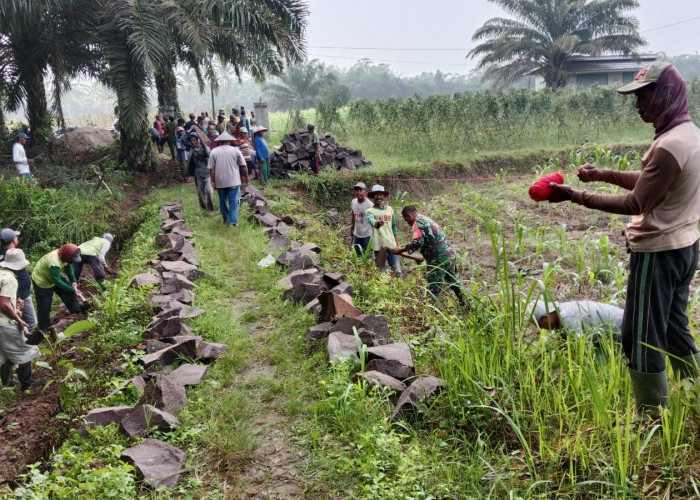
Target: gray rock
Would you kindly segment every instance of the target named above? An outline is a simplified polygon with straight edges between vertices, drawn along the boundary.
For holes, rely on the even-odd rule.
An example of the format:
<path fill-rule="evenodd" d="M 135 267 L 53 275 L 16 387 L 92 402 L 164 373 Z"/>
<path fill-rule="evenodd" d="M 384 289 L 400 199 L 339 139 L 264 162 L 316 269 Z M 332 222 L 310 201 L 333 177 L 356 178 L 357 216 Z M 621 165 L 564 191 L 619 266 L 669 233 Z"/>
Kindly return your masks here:
<path fill-rule="evenodd" d="M 263 215 L 257 214 L 254 216 L 263 226 L 268 227 L 275 227 L 281 221 L 278 217 L 270 213 L 268 213 Z"/>
<path fill-rule="evenodd" d="M 196 317 L 204 313 L 204 309 L 193 307 L 179 303 L 181 305 L 162 311 L 152 318 L 156 322 L 158 321 L 172 319 L 172 318 L 187 319 Z"/>
<path fill-rule="evenodd" d="M 194 231 L 189 228 L 183 224 L 182 226 L 177 226 L 172 229 L 171 233 L 180 235 L 186 238 L 190 238 L 194 236 Z"/>
<path fill-rule="evenodd" d="M 285 290 L 283 298 L 290 301 L 307 303 L 316 298 L 320 293 L 326 289 L 325 285 L 318 274 L 298 274 L 291 277 L 291 289 Z"/>
<path fill-rule="evenodd" d="M 320 315 L 321 311 L 321 305 L 317 297 L 310 302 L 304 306 L 305 311 L 315 315 L 316 316 Z"/>
<path fill-rule="evenodd" d="M 115 407 L 106 407 L 93 409 L 87 413 L 83 419 L 83 424 L 80 429 L 80 433 L 83 437 L 88 435 L 87 429 L 97 426 L 107 426 L 112 423 L 118 423 L 130 413 L 133 411 L 133 408 L 128 406 L 117 406 Z"/>
<path fill-rule="evenodd" d="M 427 403 L 439 393 L 447 385 L 444 380 L 431 376 L 420 376 L 402 393 L 390 418 L 392 421 L 400 418 L 411 419 L 416 419 L 427 410 Z"/>
<path fill-rule="evenodd" d="M 176 293 L 182 290 L 192 290 L 195 286 L 195 284 L 183 275 L 175 273 L 170 274 L 164 273 L 164 282 L 160 289 L 160 294 L 168 295 Z"/>
<path fill-rule="evenodd" d="M 309 251 L 299 250 L 289 250 L 282 253 L 277 260 L 277 264 L 286 267 L 290 267 L 294 270 L 308 269 L 316 267 L 316 263 L 319 255 Z"/>
<path fill-rule="evenodd" d="M 182 261 L 168 262 L 170 261 L 161 261 L 160 265 L 164 271 L 172 272 L 180 274 L 184 276 L 189 280 L 193 281 L 198 279 L 204 276 L 204 273 L 195 266 Z"/>
<path fill-rule="evenodd" d="M 321 249 L 317 244 L 307 242 L 297 247 L 296 245 L 292 244 L 291 250 L 295 251 L 299 251 L 304 253 L 309 252 L 319 254 L 321 253 Z"/>
<path fill-rule="evenodd" d="M 346 275 L 342 273 L 332 273 L 326 272 L 323 276 L 324 281 L 326 282 L 329 288 L 333 288 L 341 284 L 346 277 Z"/>
<path fill-rule="evenodd" d="M 297 276 L 304 275 L 318 275 L 319 273 L 318 269 L 314 268 L 313 269 L 297 270 L 293 271 L 288 275 L 278 281 L 277 284 L 285 290 L 293 288 L 292 279 Z"/>
<path fill-rule="evenodd" d="M 332 321 L 346 316 L 353 317 L 357 317 L 361 315 L 362 311 L 353 305 L 352 297 L 345 294 L 337 294 L 330 292 L 322 292 L 318 298 L 321 308 L 320 317 L 321 321 Z"/>
<path fill-rule="evenodd" d="M 333 324 L 329 322 L 325 322 L 311 327 L 307 330 L 306 335 L 306 340 L 307 344 L 314 343 L 326 339 L 331 332 L 335 331 Z"/>
<path fill-rule="evenodd" d="M 158 409 L 150 405 L 140 405 L 120 421 L 120 426 L 123 432 L 132 439 L 139 437 L 144 437 L 148 435 L 150 429 L 154 429 L 168 431 L 180 425 L 179 421 L 176 417 L 169 413 Z"/>
<path fill-rule="evenodd" d="M 184 364 L 166 376 L 173 382 L 182 386 L 192 386 L 200 384 L 204 378 L 208 369 L 208 367 L 204 365 Z"/>
<path fill-rule="evenodd" d="M 357 373 L 353 375 L 353 381 L 356 381 L 360 379 L 364 379 L 371 385 L 383 387 L 387 387 L 398 393 L 402 392 L 406 389 L 406 385 L 403 382 L 381 372 L 375 371 L 366 371 L 363 373 Z"/>
<path fill-rule="evenodd" d="M 274 229 L 276 233 L 285 236 L 291 233 L 292 229 L 293 228 L 289 226 L 283 222 L 279 222 L 274 228 L 270 228 L 270 229 Z"/>
<path fill-rule="evenodd" d="M 163 339 L 173 337 L 179 335 L 189 335 L 193 332 L 190 327 L 183 323 L 179 317 L 166 319 L 161 319 L 153 321 L 149 324 L 146 331 L 143 335 L 144 339 L 152 338 L 159 339 L 157 338 Z"/>
<path fill-rule="evenodd" d="M 121 457 L 130 461 L 134 466 L 139 476 L 145 483 L 154 488 L 161 487 L 174 487 L 180 483 L 180 476 L 184 471 L 187 455 L 184 451 L 162 441 L 154 439 L 148 439 L 138 445 L 127 449 L 122 452 Z"/>
<path fill-rule="evenodd" d="M 186 304 L 191 304 L 195 298 L 195 294 L 191 290 L 187 289 L 182 289 L 177 292 L 167 295 L 172 300 L 176 300 L 179 302 Z"/>
<path fill-rule="evenodd" d="M 171 345 L 156 339 L 149 339 L 146 343 L 146 350 L 147 354 L 150 354 L 166 348 L 170 347 Z"/>
<path fill-rule="evenodd" d="M 365 315 L 363 314 L 357 318 L 362 322 L 364 327 L 378 334 L 381 338 L 385 339 L 385 343 L 389 342 L 391 338 L 391 333 L 389 327 L 387 318 L 382 315 Z"/>
<path fill-rule="evenodd" d="M 230 348 L 227 344 L 217 343 L 201 342 L 197 348 L 197 359 L 203 362 L 210 362 L 215 360 L 227 353 Z"/>
<path fill-rule="evenodd" d="M 354 335 L 354 332 L 353 328 L 357 329 L 358 331 L 365 326 L 359 319 L 358 317 L 343 317 L 334 322 L 334 331 L 339 331 L 347 335 Z"/>
<path fill-rule="evenodd" d="M 167 375 L 157 374 L 147 381 L 144 391 L 139 403 L 143 405 L 145 404 L 154 406 L 159 409 L 164 411 L 171 412 L 187 406 L 187 395 L 183 384 L 180 384 Z"/>
<path fill-rule="evenodd" d="M 163 366 L 167 366 L 172 364 L 178 360 L 187 359 L 192 360 L 197 359 L 197 343 L 193 338 L 176 344 L 147 355 L 142 358 L 141 361 L 146 368 L 156 365 Z"/>
<path fill-rule="evenodd" d="M 285 248 L 290 244 L 290 240 L 285 236 L 278 232 L 273 232 L 275 233 L 270 234 L 270 241 L 266 247 L 268 251 L 272 251 L 279 250 Z"/>
<path fill-rule="evenodd" d="M 407 367 L 414 368 L 414 363 L 412 357 L 410 346 L 406 343 L 391 343 L 393 344 L 382 345 L 368 348 L 368 359 L 383 359 L 389 361 L 396 361 Z"/>
<path fill-rule="evenodd" d="M 379 346 L 388 344 L 389 340 L 374 332 L 365 328 L 359 328 L 358 333 L 359 337 L 363 344 L 370 346 Z"/>
<path fill-rule="evenodd" d="M 354 295 L 354 292 L 351 284 L 347 282 L 343 282 L 336 286 L 331 289 L 330 291 L 334 293 L 340 294 L 344 294 L 352 296 Z"/>
<path fill-rule="evenodd" d="M 328 343 L 327 345 L 329 358 L 329 362 L 341 361 L 347 358 L 352 358 L 359 359 L 357 343 L 354 336 L 346 335 L 339 332 L 331 332 L 328 337 Z"/>
<path fill-rule="evenodd" d="M 378 371 L 388 375 L 398 380 L 405 381 L 416 375 L 413 367 L 406 366 L 397 361 L 380 359 L 372 359 L 366 363 L 365 368 L 366 371 Z"/>
<path fill-rule="evenodd" d="M 144 391 L 146 384 L 146 379 L 145 381 L 144 375 L 138 375 L 130 380 L 131 384 L 133 384 L 136 389 L 142 392 Z M 143 373 L 146 374 L 146 372 Z"/>
<path fill-rule="evenodd" d="M 138 275 L 134 276 L 130 285 L 130 286 L 135 287 L 142 287 L 146 286 L 159 285 L 162 281 L 160 277 L 152 273 L 143 273 Z"/>

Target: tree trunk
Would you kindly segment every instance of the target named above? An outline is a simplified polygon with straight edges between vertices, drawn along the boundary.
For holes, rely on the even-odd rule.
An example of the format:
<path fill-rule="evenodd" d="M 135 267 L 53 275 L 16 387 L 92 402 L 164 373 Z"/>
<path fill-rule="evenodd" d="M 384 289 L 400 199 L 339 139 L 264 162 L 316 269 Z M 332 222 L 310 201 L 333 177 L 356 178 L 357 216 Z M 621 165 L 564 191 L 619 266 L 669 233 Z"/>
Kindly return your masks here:
<path fill-rule="evenodd" d="M 158 110 L 160 114 L 173 115 L 180 110 L 177 92 L 177 82 L 173 67 L 174 66 L 170 64 L 158 68 L 154 73 L 155 84 L 157 91 Z"/>
<path fill-rule="evenodd" d="M 26 95 L 27 116 L 31 134 L 31 139 L 34 146 L 43 146 L 50 142 L 52 135 L 52 120 L 48 110 L 43 71 L 38 68 L 31 68 L 31 70 L 26 72 L 24 76 Z"/>
<path fill-rule="evenodd" d="M 120 140 L 122 161 L 124 161 L 129 169 L 146 172 L 155 170 L 155 163 L 149 143 L 149 137 L 147 129 L 144 126 L 142 134 L 128 134 L 122 127 L 120 131 Z"/>
<path fill-rule="evenodd" d="M 4 135 L 7 133 L 6 122 L 5 118 L 4 111 L 1 105 L 0 106 L 0 135 Z"/>

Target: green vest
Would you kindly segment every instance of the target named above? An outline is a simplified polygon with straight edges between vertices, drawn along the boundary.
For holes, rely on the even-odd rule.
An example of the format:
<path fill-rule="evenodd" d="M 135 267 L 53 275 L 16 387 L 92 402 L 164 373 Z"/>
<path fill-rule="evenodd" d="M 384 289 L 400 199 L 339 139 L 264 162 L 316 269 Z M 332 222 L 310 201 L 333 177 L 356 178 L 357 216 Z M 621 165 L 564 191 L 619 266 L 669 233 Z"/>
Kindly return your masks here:
<path fill-rule="evenodd" d="M 58 249 L 57 249 L 43 256 L 37 263 L 32 272 L 32 279 L 36 285 L 42 288 L 52 288 L 55 284 L 50 269 L 52 267 L 58 267 L 62 272 L 68 264 L 59 259 L 58 254 Z"/>
<path fill-rule="evenodd" d="M 97 256 L 100 252 L 105 244 L 109 243 L 109 241 L 100 237 L 96 237 L 79 245 L 80 250 L 82 255 Z"/>

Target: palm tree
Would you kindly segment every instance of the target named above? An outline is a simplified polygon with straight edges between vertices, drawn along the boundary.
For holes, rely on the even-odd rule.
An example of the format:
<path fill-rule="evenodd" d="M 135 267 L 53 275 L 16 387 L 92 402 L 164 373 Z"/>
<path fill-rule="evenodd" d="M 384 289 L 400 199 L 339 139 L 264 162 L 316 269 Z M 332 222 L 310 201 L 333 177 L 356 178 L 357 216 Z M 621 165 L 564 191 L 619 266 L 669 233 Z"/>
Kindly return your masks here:
<path fill-rule="evenodd" d="M 163 66 L 158 68 L 155 75 L 159 106 L 167 108 L 177 108 L 177 89 L 174 68 L 178 62 L 192 68 L 202 92 L 206 83 L 210 84 L 215 91 L 218 86 L 216 63 L 232 68 L 239 81 L 244 70 L 261 82 L 269 75 L 279 74 L 285 66 L 302 60 L 305 54 L 304 33 L 308 16 L 307 4 L 300 0 L 268 0 L 243 3 L 239 0 L 179 0 L 186 6 L 192 20 L 188 23 L 182 22 L 169 25 L 172 51 L 169 61 Z"/>
<path fill-rule="evenodd" d="M 316 60 L 307 63 L 291 66 L 275 81 L 268 84 L 265 88 L 276 101 L 279 107 L 283 109 L 300 110 L 313 107 L 317 104 L 321 88 L 328 83 L 333 83 L 338 79 L 335 75 L 326 71 L 325 67 Z"/>
<path fill-rule="evenodd" d="M 540 74 L 548 87 L 555 89 L 565 85 L 567 79 L 565 69 L 571 58 L 586 55 L 596 56 L 606 52 L 629 54 L 646 42 L 639 36 L 637 19 L 623 14 L 639 6 L 638 0 L 488 0 L 500 6 L 516 19 L 491 18 L 473 34 L 472 40 L 484 42 L 471 49 L 467 57 L 481 57 L 478 69 L 486 68 L 484 79 L 493 80 L 496 88 L 507 87 L 522 77 L 531 74 Z"/>

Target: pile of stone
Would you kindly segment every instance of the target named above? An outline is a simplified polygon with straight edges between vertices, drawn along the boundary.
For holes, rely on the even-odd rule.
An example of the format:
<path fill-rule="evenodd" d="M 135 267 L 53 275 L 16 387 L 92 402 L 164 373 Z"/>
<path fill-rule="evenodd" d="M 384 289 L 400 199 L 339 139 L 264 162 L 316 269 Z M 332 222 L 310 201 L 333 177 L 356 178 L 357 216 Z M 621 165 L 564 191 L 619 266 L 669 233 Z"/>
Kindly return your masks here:
<path fill-rule="evenodd" d="M 282 145 L 270 155 L 270 175 L 281 177 L 288 175 L 291 171 L 310 171 L 310 163 L 308 159 L 308 147 L 310 135 L 306 129 L 297 129 L 282 138 Z M 322 169 L 349 170 L 372 165 L 372 163 L 364 159 L 361 151 L 341 146 L 329 133 L 320 134 L 320 142 L 321 150 L 320 161 Z"/>
<path fill-rule="evenodd" d="M 439 393 L 445 385 L 444 380 L 431 376 L 416 376 L 411 347 L 408 343 L 395 342 L 392 338 L 387 318 L 381 315 L 367 315 L 354 305 L 352 285 L 347 282 L 344 274 L 325 271 L 319 264 L 322 249 L 314 244 L 288 240 L 287 236 L 295 222 L 289 218 L 280 218 L 269 212 L 272 202 L 268 200 L 255 188 L 249 187 L 244 190 L 243 198 L 250 204 L 254 218 L 259 221 L 271 239 L 271 245 L 282 252 L 276 260 L 277 265 L 287 268 L 291 272 L 278 281 L 285 299 L 302 305 L 317 318 L 317 324 L 306 331 L 306 341 L 311 347 L 326 343 L 330 363 L 334 363 L 350 358 L 359 360 L 361 346 L 366 359 L 364 372 L 354 374 L 354 380 L 364 379 L 370 386 L 380 386 L 390 389 L 398 397 L 391 419 L 415 419 L 425 411 L 427 401 Z"/>
<path fill-rule="evenodd" d="M 140 361 L 144 368 L 144 372 L 125 383 L 124 387 L 131 384 L 143 393 L 137 407 L 121 406 L 94 409 L 85 416 L 81 433 L 86 434 L 88 428 L 116 423 L 130 439 L 144 438 L 154 431 L 168 431 L 180 426 L 179 420 L 171 413 L 188 405 L 186 387 L 197 385 L 205 378 L 208 367 L 204 363 L 210 363 L 228 351 L 227 344 L 205 342 L 183 321 L 203 314 L 204 310 L 191 306 L 195 299 L 194 281 L 205 275 L 199 268 L 197 253 L 189 239 L 195 235 L 182 219 L 182 203 L 176 200 L 163 206 L 160 212 L 165 221 L 161 225 L 163 233 L 156 236 L 156 244 L 165 249 L 158 254 L 160 259 L 151 263 L 155 271 L 136 275 L 130 285 L 136 287 L 153 286 L 154 290 L 148 298 L 157 312 L 143 334 L 146 354 Z M 152 487 L 175 486 L 179 483 L 187 457 L 184 451 L 157 439 L 147 439 L 140 444 L 123 451 L 122 458 L 131 462 L 144 482 Z M 175 363 L 181 364 L 173 369 Z"/>

